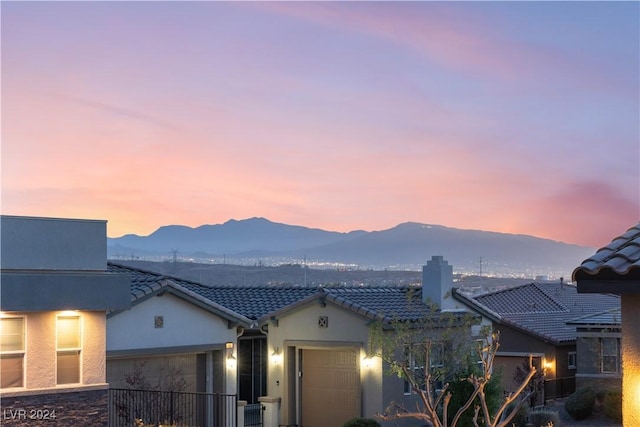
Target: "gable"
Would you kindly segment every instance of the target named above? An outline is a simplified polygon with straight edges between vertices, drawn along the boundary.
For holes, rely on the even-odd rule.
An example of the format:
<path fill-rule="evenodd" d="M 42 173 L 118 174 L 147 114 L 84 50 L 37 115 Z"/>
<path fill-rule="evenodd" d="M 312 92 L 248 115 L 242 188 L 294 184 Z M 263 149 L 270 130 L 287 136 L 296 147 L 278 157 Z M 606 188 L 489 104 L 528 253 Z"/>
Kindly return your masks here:
<path fill-rule="evenodd" d="M 235 328 L 229 328 L 228 321 L 198 306 L 167 292 L 159 295 L 150 297 L 126 310 L 108 318 L 107 323 L 107 351 L 114 351 L 183 346 L 205 345 L 235 341 L 236 337 Z"/>
<path fill-rule="evenodd" d="M 329 302 L 323 303 L 319 300 L 315 300 L 283 313 L 272 321 L 267 321 L 270 340 L 279 341 L 300 341 L 364 343 L 368 340 L 369 329 L 368 325 L 369 319 L 333 303 Z"/>

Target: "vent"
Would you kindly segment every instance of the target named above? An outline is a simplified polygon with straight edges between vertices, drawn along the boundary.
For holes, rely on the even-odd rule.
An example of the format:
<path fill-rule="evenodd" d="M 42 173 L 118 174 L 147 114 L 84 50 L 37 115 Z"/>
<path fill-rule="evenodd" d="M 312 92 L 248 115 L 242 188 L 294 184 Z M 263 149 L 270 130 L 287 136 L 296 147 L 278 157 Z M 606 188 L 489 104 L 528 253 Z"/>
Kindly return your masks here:
<path fill-rule="evenodd" d="M 154 316 L 154 328 L 163 328 L 164 326 L 164 316 Z"/>
<path fill-rule="evenodd" d="M 323 328 L 328 328 L 328 316 L 319 316 L 318 321 L 318 327 Z"/>

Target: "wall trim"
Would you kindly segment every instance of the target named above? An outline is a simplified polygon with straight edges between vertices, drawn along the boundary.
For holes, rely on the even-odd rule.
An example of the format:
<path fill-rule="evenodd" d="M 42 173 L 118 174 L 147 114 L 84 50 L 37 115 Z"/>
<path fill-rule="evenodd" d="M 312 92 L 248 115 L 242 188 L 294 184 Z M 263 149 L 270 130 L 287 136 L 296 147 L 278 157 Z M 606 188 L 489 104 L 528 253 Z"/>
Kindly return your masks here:
<path fill-rule="evenodd" d="M 33 389 L 24 389 L 13 391 L 4 391 L 0 392 L 0 398 L 15 397 L 38 395 L 82 392 L 86 392 L 98 390 L 109 389 L 109 383 L 102 383 L 100 384 L 95 384 L 83 386 L 76 385 L 65 387 L 66 386 L 61 386 L 49 388 Z"/>

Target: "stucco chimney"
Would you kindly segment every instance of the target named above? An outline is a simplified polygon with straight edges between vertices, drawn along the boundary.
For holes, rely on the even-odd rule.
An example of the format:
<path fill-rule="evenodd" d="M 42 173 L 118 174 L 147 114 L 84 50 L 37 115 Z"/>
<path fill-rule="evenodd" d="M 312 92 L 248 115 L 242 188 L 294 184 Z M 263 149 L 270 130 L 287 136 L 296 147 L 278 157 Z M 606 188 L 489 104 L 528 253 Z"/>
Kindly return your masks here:
<path fill-rule="evenodd" d="M 440 309 L 447 309 L 454 306 L 450 293 L 453 286 L 453 267 L 441 256 L 432 256 L 432 259 L 427 262 L 423 267 L 422 278 L 422 298 L 424 302 L 429 302 L 437 304 Z"/>

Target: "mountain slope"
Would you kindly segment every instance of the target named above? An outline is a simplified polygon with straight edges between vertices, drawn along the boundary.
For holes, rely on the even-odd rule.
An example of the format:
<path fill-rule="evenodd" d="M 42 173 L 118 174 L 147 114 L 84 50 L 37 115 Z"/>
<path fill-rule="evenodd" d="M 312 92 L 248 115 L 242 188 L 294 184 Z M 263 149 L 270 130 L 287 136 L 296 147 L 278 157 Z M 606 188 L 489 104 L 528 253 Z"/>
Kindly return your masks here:
<path fill-rule="evenodd" d="M 352 264 L 365 268 L 419 269 L 432 255 L 443 255 L 457 271 L 478 272 L 481 267 L 484 273 L 568 275 L 583 260 L 594 253 L 594 248 L 578 246 L 530 236 L 472 230 L 465 230 L 411 222 L 400 224 L 390 229 L 372 232 L 358 231 L 342 233 L 276 223 L 263 218 L 252 218 L 244 220 L 232 220 L 216 225 L 205 225 L 195 228 L 174 225 L 161 227 L 149 236 L 129 235 L 108 239 L 110 257 L 135 255 L 141 257 L 156 255 L 168 257 L 172 250 L 178 250 L 181 255 L 204 259 L 224 256 L 229 260 L 236 258 L 261 260 L 277 259 L 281 262 L 305 259 L 310 261 L 343 264 Z"/>

